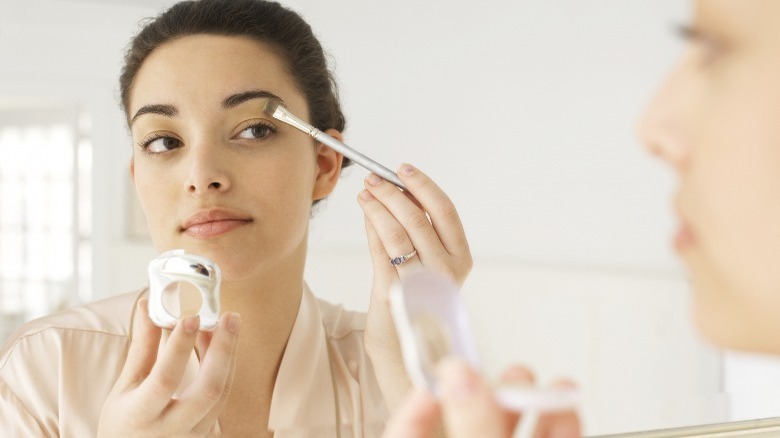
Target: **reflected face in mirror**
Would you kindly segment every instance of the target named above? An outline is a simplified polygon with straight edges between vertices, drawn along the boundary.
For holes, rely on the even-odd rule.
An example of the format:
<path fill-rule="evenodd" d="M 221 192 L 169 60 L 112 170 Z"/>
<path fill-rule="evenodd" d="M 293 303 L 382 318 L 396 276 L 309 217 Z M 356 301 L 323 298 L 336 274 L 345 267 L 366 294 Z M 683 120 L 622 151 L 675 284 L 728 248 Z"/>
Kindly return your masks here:
<path fill-rule="evenodd" d="M 280 58 L 265 45 L 247 38 L 207 35 L 192 35 L 170 41 L 155 49 L 143 63 L 133 83 L 128 108 L 133 144 L 132 175 L 154 244 L 160 252 L 178 248 L 211 258 L 221 267 L 226 282 L 281 270 L 280 263 L 302 264 L 305 257 L 307 227 L 312 202 L 329 194 L 335 185 L 339 168 L 335 153 L 316 145 L 304 134 L 273 120 L 262 112 L 265 94 L 278 95 L 295 114 L 308 114 L 307 102 L 292 82 Z"/>
<path fill-rule="evenodd" d="M 679 186 L 674 202 L 681 224 L 674 246 L 685 261 L 693 283 L 695 317 L 700 328 L 708 338 L 726 347 L 780 353 L 775 339 L 780 333 L 780 319 L 775 315 L 780 307 L 780 39 L 780 2 L 772 0 L 731 1 L 727 0 L 700 0 L 695 3 L 695 18 L 689 29 L 683 31 L 690 41 L 686 52 L 648 108 L 641 125 L 641 136 L 649 150 L 663 159 L 678 174 Z"/>

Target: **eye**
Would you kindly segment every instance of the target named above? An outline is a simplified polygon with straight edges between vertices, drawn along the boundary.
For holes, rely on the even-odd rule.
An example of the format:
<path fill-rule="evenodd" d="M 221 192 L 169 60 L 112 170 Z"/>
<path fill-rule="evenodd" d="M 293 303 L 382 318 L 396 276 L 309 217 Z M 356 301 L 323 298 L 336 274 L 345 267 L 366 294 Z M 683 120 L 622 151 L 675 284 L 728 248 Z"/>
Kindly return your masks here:
<path fill-rule="evenodd" d="M 269 124 L 261 122 L 255 122 L 245 128 L 237 134 L 236 138 L 259 140 L 266 139 L 272 136 L 277 133 L 277 129 L 273 126 Z"/>
<path fill-rule="evenodd" d="M 156 136 L 144 141 L 141 145 L 141 148 L 150 153 L 162 153 L 181 147 L 182 141 L 173 137 L 165 136 Z"/>

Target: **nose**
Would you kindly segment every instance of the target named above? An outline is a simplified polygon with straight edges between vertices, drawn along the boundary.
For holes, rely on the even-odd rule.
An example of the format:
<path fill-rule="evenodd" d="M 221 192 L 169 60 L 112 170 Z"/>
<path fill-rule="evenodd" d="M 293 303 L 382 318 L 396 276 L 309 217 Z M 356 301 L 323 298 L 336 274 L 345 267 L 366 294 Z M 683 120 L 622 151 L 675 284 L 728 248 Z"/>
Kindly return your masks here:
<path fill-rule="evenodd" d="M 689 131 L 692 112 L 692 107 L 695 102 L 695 93 L 685 65 L 681 64 L 670 74 L 654 96 L 645 110 L 638 127 L 640 140 L 648 151 L 661 159 L 678 171 L 682 170 L 688 163 L 690 159 Z"/>
<path fill-rule="evenodd" d="M 190 145 L 188 165 L 188 174 L 185 184 L 185 190 L 192 194 L 200 194 L 224 192 L 230 189 L 231 184 L 230 177 L 229 166 L 224 155 L 216 143 L 202 144 L 194 144 Z"/>

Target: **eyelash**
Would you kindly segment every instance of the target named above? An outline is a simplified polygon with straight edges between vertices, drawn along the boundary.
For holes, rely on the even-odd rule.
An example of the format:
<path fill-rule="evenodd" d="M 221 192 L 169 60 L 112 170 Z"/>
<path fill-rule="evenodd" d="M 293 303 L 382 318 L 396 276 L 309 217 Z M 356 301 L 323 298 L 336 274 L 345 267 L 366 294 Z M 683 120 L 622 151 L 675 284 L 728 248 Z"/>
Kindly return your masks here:
<path fill-rule="evenodd" d="M 141 141 L 138 145 L 145 153 L 152 155 L 156 154 L 160 154 L 162 152 L 151 152 L 148 150 L 150 145 L 155 141 L 162 139 L 169 138 L 180 142 L 182 141 L 173 136 L 169 135 L 154 133 L 149 136 Z"/>
<path fill-rule="evenodd" d="M 688 24 L 677 24 L 675 27 L 676 34 L 684 40 L 688 41 L 695 40 L 699 39 L 701 35 L 700 31 L 692 25 Z"/>
<path fill-rule="evenodd" d="M 279 129 L 274 125 L 270 123 L 263 121 L 256 121 L 248 124 L 240 129 L 239 133 L 243 132 L 249 129 L 264 128 L 268 130 L 270 134 L 266 137 L 254 139 L 255 140 L 264 140 L 268 138 L 277 134 Z"/>

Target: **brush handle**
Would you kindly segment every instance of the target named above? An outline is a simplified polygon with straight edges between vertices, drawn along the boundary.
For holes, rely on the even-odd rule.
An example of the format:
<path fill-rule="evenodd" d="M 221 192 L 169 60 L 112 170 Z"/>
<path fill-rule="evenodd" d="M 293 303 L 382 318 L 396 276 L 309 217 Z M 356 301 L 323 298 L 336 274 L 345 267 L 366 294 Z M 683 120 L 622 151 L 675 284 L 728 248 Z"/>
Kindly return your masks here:
<path fill-rule="evenodd" d="M 323 132 L 297 117 L 284 107 L 277 102 L 270 102 L 274 104 L 265 106 L 263 111 L 276 119 L 292 126 L 306 133 L 321 143 L 340 153 L 351 160 L 395 185 L 403 190 L 407 189 L 394 172 L 363 154 L 357 151 L 340 141 L 324 132 Z"/>
<path fill-rule="evenodd" d="M 359 152 L 333 137 L 315 128 L 310 134 L 313 138 L 340 153 L 344 156 L 402 189 L 406 191 L 406 188 L 395 173 L 367 156 Z"/>

